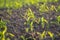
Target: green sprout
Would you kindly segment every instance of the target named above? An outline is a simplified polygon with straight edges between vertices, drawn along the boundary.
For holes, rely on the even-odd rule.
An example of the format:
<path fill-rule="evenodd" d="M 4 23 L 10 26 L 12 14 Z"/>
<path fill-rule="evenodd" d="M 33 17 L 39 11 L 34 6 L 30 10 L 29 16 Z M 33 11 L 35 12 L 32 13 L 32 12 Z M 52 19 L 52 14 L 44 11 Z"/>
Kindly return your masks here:
<path fill-rule="evenodd" d="M 49 9 L 47 5 L 46 4 L 45 2 L 42 6 L 41 4 L 40 7 L 39 11 L 42 12 L 48 12 Z"/>
<path fill-rule="evenodd" d="M 46 37 L 46 31 L 41 32 L 43 33 L 37 32 L 38 36 L 39 34 L 39 39 L 41 40 Z"/>
<path fill-rule="evenodd" d="M 55 6 L 53 5 L 51 5 L 50 9 L 51 11 L 55 10 L 57 13 L 57 10 Z"/>
<path fill-rule="evenodd" d="M 57 8 L 57 12 L 60 12 L 60 4 Z"/>
<path fill-rule="evenodd" d="M 31 18 L 35 19 L 33 18 L 35 18 L 34 14 L 30 8 L 29 9 L 27 13 L 28 19 L 29 20 Z"/>
<path fill-rule="evenodd" d="M 44 23 L 44 18 L 42 16 L 41 20 L 42 24 L 41 22 L 42 28 L 44 28 L 45 22 Z"/>
<path fill-rule="evenodd" d="M 53 40 L 54 40 L 54 34 L 50 31 L 47 32 L 52 39 Z"/>
<path fill-rule="evenodd" d="M 30 31 L 33 31 L 33 22 L 31 22 L 30 25 Z"/>
<path fill-rule="evenodd" d="M 21 35 L 20 38 L 22 40 L 26 40 L 25 36 Z"/>
<path fill-rule="evenodd" d="M 29 28 L 25 28 L 27 29 L 24 31 L 29 32 Z"/>
<path fill-rule="evenodd" d="M 57 21 L 59 25 L 60 23 L 60 16 L 57 16 Z"/>
<path fill-rule="evenodd" d="M 47 33 L 52 39 L 53 40 L 54 38 L 54 34 L 50 31 L 45 31 L 45 29 L 42 33 L 38 32 L 36 33 L 39 35 L 40 39 L 41 40 L 45 38 L 46 38 Z"/>
<path fill-rule="evenodd" d="M 43 16 L 41 19 L 41 24 L 43 29 L 45 25 L 45 23 L 49 23 L 48 22 L 46 19 L 45 20 Z"/>
<path fill-rule="evenodd" d="M 38 25 L 39 24 L 41 20 L 39 19 L 41 18 L 36 18 L 35 21 Z"/>
<path fill-rule="evenodd" d="M 7 22 L 3 22 L 5 21 L 0 20 L 0 40 L 5 40 L 5 34 L 7 30 L 6 23 Z"/>
<path fill-rule="evenodd" d="M 13 37 L 15 36 L 11 33 L 5 33 L 7 32 L 7 28 L 6 23 L 4 20 L 3 22 L 1 18 L 0 23 L 0 40 L 10 40 L 10 37 L 9 39 L 5 37 L 6 34 L 11 35 L 9 36 Z"/>
<path fill-rule="evenodd" d="M 46 36 L 46 31 L 43 31 L 42 35 L 41 33 L 41 39 L 45 38 Z"/>
<path fill-rule="evenodd" d="M 28 14 L 26 14 L 27 18 L 25 19 L 28 21 L 23 24 L 27 24 L 31 27 L 29 28 L 31 32 L 32 30 L 33 32 L 33 23 L 35 19 L 35 16 L 31 9 L 29 8 L 26 13 Z M 27 28 L 26 31 L 28 30 Z"/>

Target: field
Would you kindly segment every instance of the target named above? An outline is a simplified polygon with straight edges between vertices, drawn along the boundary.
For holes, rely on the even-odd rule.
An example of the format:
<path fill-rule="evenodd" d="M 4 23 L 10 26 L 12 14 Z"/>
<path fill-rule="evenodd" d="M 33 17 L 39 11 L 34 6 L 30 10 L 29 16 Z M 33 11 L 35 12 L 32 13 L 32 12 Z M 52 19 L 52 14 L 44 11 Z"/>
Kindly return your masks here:
<path fill-rule="evenodd" d="M 60 0 L 0 0 L 0 40 L 60 40 Z"/>

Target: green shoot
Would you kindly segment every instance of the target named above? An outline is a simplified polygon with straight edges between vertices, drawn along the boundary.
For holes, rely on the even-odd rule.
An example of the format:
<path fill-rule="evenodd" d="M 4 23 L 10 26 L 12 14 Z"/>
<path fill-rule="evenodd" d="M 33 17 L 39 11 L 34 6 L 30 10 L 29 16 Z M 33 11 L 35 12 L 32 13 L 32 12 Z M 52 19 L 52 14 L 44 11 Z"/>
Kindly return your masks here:
<path fill-rule="evenodd" d="M 7 35 L 10 35 L 12 37 L 16 36 L 15 35 L 11 33 L 7 33 Z"/>
<path fill-rule="evenodd" d="M 41 20 L 42 24 L 41 22 L 42 28 L 44 28 L 44 18 L 42 16 Z"/>
<path fill-rule="evenodd" d="M 49 36 L 53 39 L 52 40 L 54 39 L 53 36 L 54 38 L 54 34 L 52 32 L 48 31 Z"/>
<path fill-rule="evenodd" d="M 35 18 L 34 14 L 30 8 L 29 8 L 27 13 L 29 14 L 27 14 L 29 18 Z"/>
<path fill-rule="evenodd" d="M 0 33 L 1 37 L 0 35 L 0 40 L 5 40 L 5 34 L 7 30 L 6 24 L 7 23 L 1 20 L 0 21 L 0 30 L 1 28 Z M 3 29 L 3 30 L 2 31 L 2 29 Z"/>
<path fill-rule="evenodd" d="M 60 16 L 57 16 L 57 21 L 59 25 L 60 23 Z"/>
<path fill-rule="evenodd" d="M 46 4 L 45 2 L 42 6 L 41 4 L 40 7 L 39 11 L 42 12 L 48 12 L 49 9 L 47 5 Z"/>
<path fill-rule="evenodd" d="M 26 40 L 26 38 L 22 35 L 19 37 L 23 40 Z"/>
<path fill-rule="evenodd" d="M 33 22 L 31 22 L 30 25 L 30 31 L 33 31 Z"/>
<path fill-rule="evenodd" d="M 46 31 L 43 31 L 42 35 L 41 33 L 41 39 L 43 39 L 46 35 Z"/>
<path fill-rule="evenodd" d="M 40 40 L 41 40 L 46 37 L 46 31 L 41 32 L 43 33 L 37 32 L 37 33 L 39 36 Z"/>
<path fill-rule="evenodd" d="M 26 32 L 30 31 L 29 30 L 29 28 L 26 28 Z"/>
<path fill-rule="evenodd" d="M 58 12 L 60 12 L 60 4 L 57 9 Z"/>
<path fill-rule="evenodd" d="M 41 19 L 41 24 L 43 29 L 45 25 L 45 23 L 49 23 L 48 22 L 46 19 L 45 20 L 43 16 Z"/>
<path fill-rule="evenodd" d="M 53 5 L 51 5 L 50 10 L 52 11 L 56 10 L 54 11 L 57 11 L 56 7 Z"/>
<path fill-rule="evenodd" d="M 27 19 L 26 17 L 27 22 L 23 24 L 27 24 L 31 27 L 29 28 L 31 32 L 32 30 L 33 32 L 33 23 L 35 19 L 35 18 L 34 14 L 30 8 L 29 8 L 26 13 Z M 27 28 L 26 30 L 28 30 Z"/>

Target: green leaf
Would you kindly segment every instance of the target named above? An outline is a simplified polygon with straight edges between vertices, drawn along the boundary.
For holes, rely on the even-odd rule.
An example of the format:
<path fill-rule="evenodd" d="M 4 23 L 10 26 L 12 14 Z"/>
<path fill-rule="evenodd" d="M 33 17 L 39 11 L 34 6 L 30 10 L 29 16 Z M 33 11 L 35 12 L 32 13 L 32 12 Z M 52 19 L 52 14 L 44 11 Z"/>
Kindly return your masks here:
<path fill-rule="evenodd" d="M 57 16 L 58 24 L 60 24 L 60 16 Z"/>

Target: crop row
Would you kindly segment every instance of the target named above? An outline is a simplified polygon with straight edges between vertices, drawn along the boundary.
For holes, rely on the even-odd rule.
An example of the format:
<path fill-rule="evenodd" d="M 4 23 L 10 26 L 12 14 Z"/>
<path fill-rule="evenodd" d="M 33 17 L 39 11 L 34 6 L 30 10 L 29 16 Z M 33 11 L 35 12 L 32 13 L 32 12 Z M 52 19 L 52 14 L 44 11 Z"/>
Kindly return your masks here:
<path fill-rule="evenodd" d="M 16 7 L 14 8 L 22 7 L 24 5 L 31 5 L 32 3 L 32 5 L 36 4 L 40 2 L 46 3 L 51 2 L 59 2 L 59 0 L 0 0 L 0 8 L 7 8 L 5 7 L 10 8 L 14 7 L 12 8 Z"/>

